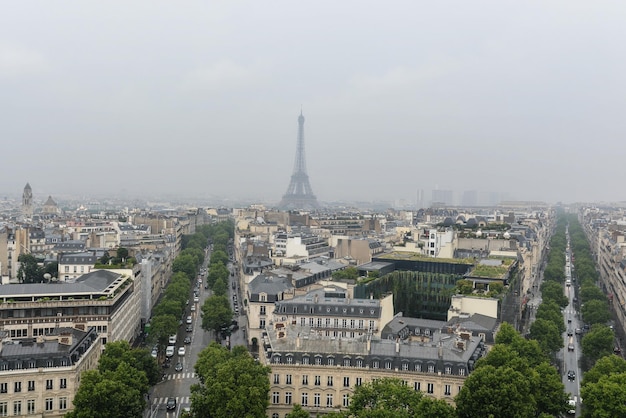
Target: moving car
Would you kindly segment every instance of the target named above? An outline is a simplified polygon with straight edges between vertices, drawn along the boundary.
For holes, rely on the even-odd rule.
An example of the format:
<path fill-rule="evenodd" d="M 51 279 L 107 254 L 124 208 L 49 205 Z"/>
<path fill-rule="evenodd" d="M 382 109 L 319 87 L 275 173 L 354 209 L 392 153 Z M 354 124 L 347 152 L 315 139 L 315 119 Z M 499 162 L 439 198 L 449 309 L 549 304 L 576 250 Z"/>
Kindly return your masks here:
<path fill-rule="evenodd" d="M 175 347 L 172 345 L 171 345 L 166 348 L 166 357 L 171 357 L 173 356 L 175 351 Z"/>
<path fill-rule="evenodd" d="M 183 366 L 182 363 L 178 362 L 175 366 L 175 371 L 179 372 L 183 370 Z"/>
<path fill-rule="evenodd" d="M 193 332 L 193 328 L 192 325 L 188 325 L 186 328 L 186 332 Z"/>
<path fill-rule="evenodd" d="M 574 335 L 573 334 L 573 331 L 570 327 L 567 331 L 567 335 L 570 336 Z"/>
<path fill-rule="evenodd" d="M 196 310 L 196 306 L 194 305 L 192 305 L 190 309 L 191 312 L 195 312 Z"/>
<path fill-rule="evenodd" d="M 187 324 L 192 324 L 192 316 L 187 316 L 186 321 Z"/>
<path fill-rule="evenodd" d="M 151 351 L 151 355 L 153 358 L 157 358 L 158 354 L 158 347 L 156 346 L 154 346 Z"/>
<path fill-rule="evenodd" d="M 194 303 L 198 303 L 199 302 L 199 298 L 200 297 L 196 296 L 194 298 Z"/>
<path fill-rule="evenodd" d="M 168 397 L 166 404 L 166 409 L 168 410 L 172 410 L 176 409 L 177 403 L 176 398 L 170 397 Z"/>
<path fill-rule="evenodd" d="M 178 348 L 178 356 L 184 356 L 186 351 L 185 347 L 183 346 L 182 346 Z"/>
<path fill-rule="evenodd" d="M 573 370 L 568 370 L 567 374 L 568 380 L 572 381 L 575 380 L 576 376 L 576 372 Z"/>
<path fill-rule="evenodd" d="M 175 334 L 169 336 L 168 343 L 171 345 L 176 344 L 177 340 L 177 335 Z"/>
<path fill-rule="evenodd" d="M 191 337 L 187 336 L 186 338 L 185 336 L 184 343 L 185 344 L 190 344 L 191 342 Z"/>

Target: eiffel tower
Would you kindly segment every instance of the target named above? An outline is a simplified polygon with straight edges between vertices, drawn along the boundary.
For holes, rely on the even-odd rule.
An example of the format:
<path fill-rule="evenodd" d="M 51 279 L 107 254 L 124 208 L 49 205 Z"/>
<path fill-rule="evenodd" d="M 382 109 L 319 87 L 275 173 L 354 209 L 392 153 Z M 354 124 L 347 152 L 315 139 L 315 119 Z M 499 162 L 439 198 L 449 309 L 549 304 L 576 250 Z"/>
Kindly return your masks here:
<path fill-rule="evenodd" d="M 297 120 L 299 125 L 298 132 L 298 139 L 294 167 L 289 186 L 280 203 L 280 208 L 285 209 L 315 209 L 319 207 L 316 196 L 313 194 L 306 168 L 304 140 L 304 117 L 301 113 Z"/>

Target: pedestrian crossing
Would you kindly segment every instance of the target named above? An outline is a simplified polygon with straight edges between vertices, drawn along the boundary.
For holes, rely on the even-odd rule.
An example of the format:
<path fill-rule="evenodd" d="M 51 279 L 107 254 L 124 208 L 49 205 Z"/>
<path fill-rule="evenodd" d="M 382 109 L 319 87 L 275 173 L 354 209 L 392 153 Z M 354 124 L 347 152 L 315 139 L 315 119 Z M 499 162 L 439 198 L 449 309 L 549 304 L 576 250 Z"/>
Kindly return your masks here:
<path fill-rule="evenodd" d="M 155 406 L 164 405 L 167 403 L 168 397 L 158 397 L 152 399 L 152 405 Z M 175 397 L 177 404 L 183 404 L 181 405 L 189 404 L 190 402 L 190 398 L 191 397 L 188 396 L 184 397 Z"/>
<path fill-rule="evenodd" d="M 173 380 L 188 379 L 192 379 L 196 377 L 194 372 L 189 372 L 187 373 L 182 373 L 168 374 L 166 380 Z"/>

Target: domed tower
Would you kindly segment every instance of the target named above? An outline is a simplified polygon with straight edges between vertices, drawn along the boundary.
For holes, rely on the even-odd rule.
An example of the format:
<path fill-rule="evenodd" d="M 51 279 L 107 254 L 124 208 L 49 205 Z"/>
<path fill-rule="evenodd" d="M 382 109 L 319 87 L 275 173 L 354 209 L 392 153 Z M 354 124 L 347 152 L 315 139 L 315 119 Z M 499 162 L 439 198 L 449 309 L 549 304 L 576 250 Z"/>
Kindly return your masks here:
<path fill-rule="evenodd" d="M 33 214 L 33 200 L 32 189 L 28 182 L 23 190 L 22 203 L 22 213 L 25 218 L 32 218 Z"/>

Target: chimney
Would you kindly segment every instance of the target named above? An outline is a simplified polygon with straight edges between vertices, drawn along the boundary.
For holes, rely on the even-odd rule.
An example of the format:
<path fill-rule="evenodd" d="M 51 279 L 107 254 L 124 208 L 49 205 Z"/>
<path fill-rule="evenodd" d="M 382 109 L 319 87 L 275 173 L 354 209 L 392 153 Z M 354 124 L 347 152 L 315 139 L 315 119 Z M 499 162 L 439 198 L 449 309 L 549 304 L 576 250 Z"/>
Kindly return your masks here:
<path fill-rule="evenodd" d="M 368 354 L 371 354 L 371 336 L 368 335 L 366 342 L 366 347 Z"/>
<path fill-rule="evenodd" d="M 296 338 L 296 348 L 299 349 L 301 348 L 301 343 L 300 334 L 299 332 Z"/>
<path fill-rule="evenodd" d="M 400 341 L 398 336 L 396 339 L 395 346 L 395 350 L 396 354 L 399 354 L 400 348 Z"/>
<path fill-rule="evenodd" d="M 438 351 L 438 356 L 440 360 L 443 359 L 443 345 L 441 341 L 439 342 Z"/>
<path fill-rule="evenodd" d="M 318 294 L 315 294 L 314 297 L 314 303 L 317 304 L 318 302 L 318 298 L 319 300 Z"/>

